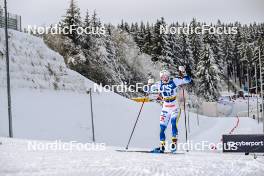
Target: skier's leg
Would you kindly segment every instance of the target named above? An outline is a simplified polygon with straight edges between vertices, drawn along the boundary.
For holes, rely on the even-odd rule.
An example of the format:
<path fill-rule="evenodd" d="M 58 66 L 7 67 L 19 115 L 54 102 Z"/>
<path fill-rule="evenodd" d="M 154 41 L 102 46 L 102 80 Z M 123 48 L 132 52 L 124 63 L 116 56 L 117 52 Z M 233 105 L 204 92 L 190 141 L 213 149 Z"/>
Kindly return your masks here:
<path fill-rule="evenodd" d="M 165 150 L 165 139 L 166 141 L 165 131 L 167 127 L 168 123 L 170 119 L 170 117 L 168 111 L 165 110 L 167 109 L 162 109 L 162 111 L 160 117 L 160 146 L 152 150 L 151 152 L 156 153 L 163 153 Z"/>
<path fill-rule="evenodd" d="M 178 124 L 180 117 L 181 113 L 181 109 L 179 108 L 176 109 L 176 110 L 172 112 L 171 118 L 172 132 L 172 142 L 170 146 L 171 151 L 174 152 L 175 152 L 177 148 L 177 144 L 178 128 Z"/>
<path fill-rule="evenodd" d="M 168 111 L 162 110 L 160 117 L 160 141 L 164 141 L 166 140 L 165 131 L 167 127 L 168 123 L 170 119 L 170 113 L 169 115 Z"/>
<path fill-rule="evenodd" d="M 168 111 L 164 110 L 162 110 L 160 117 L 160 138 L 161 150 L 163 150 L 164 152 L 165 148 L 165 142 L 166 138 L 165 131 L 169 122 L 170 118 L 170 115 Z"/>
<path fill-rule="evenodd" d="M 160 141 L 161 143 L 165 142 L 166 138 L 165 133 L 166 128 L 168 127 L 162 124 L 160 124 Z"/>
<path fill-rule="evenodd" d="M 172 112 L 171 117 L 172 133 L 172 139 L 173 139 L 177 138 L 178 134 L 178 124 L 180 117 L 181 113 L 181 109 L 180 108 L 176 108 L 178 109 L 174 109 L 176 110 Z"/>

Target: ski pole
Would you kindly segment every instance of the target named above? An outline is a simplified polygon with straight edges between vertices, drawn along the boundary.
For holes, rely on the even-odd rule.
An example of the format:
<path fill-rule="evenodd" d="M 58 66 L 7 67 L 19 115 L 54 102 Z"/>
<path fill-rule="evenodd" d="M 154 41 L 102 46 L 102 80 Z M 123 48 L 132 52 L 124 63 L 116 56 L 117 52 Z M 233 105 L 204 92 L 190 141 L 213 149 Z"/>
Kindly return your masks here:
<path fill-rule="evenodd" d="M 188 130 L 190 134 L 190 117 L 189 104 L 188 106 Z"/>
<path fill-rule="evenodd" d="M 187 134 L 188 136 L 187 131 L 187 124 L 186 111 L 185 102 L 185 98 L 184 87 L 183 90 L 183 95 L 184 105 L 184 109 L 185 123 L 185 130 L 186 140 L 186 144 L 188 140 L 188 138 Z"/>
<path fill-rule="evenodd" d="M 133 135 L 135 129 L 139 118 L 142 111 L 143 107 L 145 103 L 146 97 L 147 99 L 147 94 L 146 94 L 141 105 L 138 115 L 133 128 L 131 133 L 130 136 L 129 140 L 126 146 L 126 150 L 127 150 Z"/>
<path fill-rule="evenodd" d="M 190 133 L 190 104 L 189 103 L 187 103 L 187 107 L 188 107 L 187 112 L 188 112 L 188 116 L 187 116 L 188 117 L 188 132 Z M 188 97 L 189 98 L 189 97 Z M 189 99 L 188 100 L 189 100 Z"/>

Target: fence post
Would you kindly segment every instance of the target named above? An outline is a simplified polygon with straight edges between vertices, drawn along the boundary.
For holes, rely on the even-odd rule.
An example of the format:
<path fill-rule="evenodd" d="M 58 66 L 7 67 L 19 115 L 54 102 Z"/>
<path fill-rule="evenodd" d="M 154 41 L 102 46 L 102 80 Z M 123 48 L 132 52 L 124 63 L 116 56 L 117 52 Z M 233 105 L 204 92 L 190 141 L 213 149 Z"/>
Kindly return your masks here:
<path fill-rule="evenodd" d="M 196 115 L 197 120 L 197 124 L 199 127 L 199 113 L 198 115 L 199 111 L 198 113 L 199 109 L 198 110 L 199 106 L 198 104 L 197 106 L 197 113 L 196 111 L 197 117 Z"/>
<path fill-rule="evenodd" d="M 10 74 L 10 69 L 9 56 L 9 52 L 8 31 L 8 20 L 9 15 L 7 11 L 7 2 L 6 0 L 4 1 L 5 7 L 5 32 L 6 56 L 6 66 L 7 84 L 7 93 L 8 107 L 8 111 L 9 129 L 9 137 L 12 138 L 13 138 L 13 130 L 12 113 L 11 95 Z"/>
<path fill-rule="evenodd" d="M 90 99 L 90 104 L 91 116 L 92 130 L 92 139 L 94 143 L 95 141 L 94 126 L 94 120 L 93 113 L 93 109 L 92 94 L 92 88 L 89 89 Z"/>
<path fill-rule="evenodd" d="M 20 15 L 19 18 L 19 25 L 20 23 L 19 27 L 21 29 L 18 31 L 22 32 L 22 19 Z"/>

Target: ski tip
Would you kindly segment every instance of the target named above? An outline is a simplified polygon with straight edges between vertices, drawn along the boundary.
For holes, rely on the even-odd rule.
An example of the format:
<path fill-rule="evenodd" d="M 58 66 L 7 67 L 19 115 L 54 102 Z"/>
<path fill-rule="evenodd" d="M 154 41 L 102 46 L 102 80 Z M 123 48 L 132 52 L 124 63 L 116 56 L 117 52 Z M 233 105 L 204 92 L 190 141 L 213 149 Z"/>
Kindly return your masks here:
<path fill-rule="evenodd" d="M 129 150 L 123 149 L 117 149 L 114 151 L 123 152 L 127 152 Z"/>
<path fill-rule="evenodd" d="M 157 151 L 149 150 L 151 151 L 145 150 L 131 150 L 117 149 L 118 150 L 114 150 L 118 152 L 131 153 L 144 153 L 159 154 L 185 154 L 185 152 L 179 152 L 177 151 L 173 152 L 169 151 L 165 151 L 161 152 L 162 151 Z"/>

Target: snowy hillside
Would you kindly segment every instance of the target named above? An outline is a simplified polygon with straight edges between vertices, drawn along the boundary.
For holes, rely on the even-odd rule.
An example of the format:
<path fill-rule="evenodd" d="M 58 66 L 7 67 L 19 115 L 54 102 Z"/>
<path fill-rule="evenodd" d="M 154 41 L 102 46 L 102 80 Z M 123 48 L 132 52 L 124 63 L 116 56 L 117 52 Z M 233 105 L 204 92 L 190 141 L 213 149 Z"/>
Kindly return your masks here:
<path fill-rule="evenodd" d="M 69 69 L 65 65 L 63 57 L 57 53 L 49 49 L 45 44 L 42 39 L 23 33 L 15 31 L 10 30 L 9 32 L 10 62 L 11 88 L 26 88 L 56 90 L 63 90 L 80 91 L 84 92 L 86 88 L 85 82 L 87 81 L 84 77 Z M 0 87 L 5 87 L 6 83 L 5 64 L 5 45 L 4 30 L 0 28 Z"/>
<path fill-rule="evenodd" d="M 30 35 L 14 31 L 10 31 L 10 57 L 11 61 L 10 65 L 11 75 L 14 134 L 15 137 L 42 139 L 55 139 L 89 141 L 91 140 L 90 111 L 90 101 L 89 97 L 86 93 L 86 88 L 93 88 L 93 83 L 79 74 L 67 68 L 64 62 L 63 57 L 48 48 L 41 39 Z M 114 144 L 120 144 L 125 141 L 119 140 L 122 131 L 127 130 L 127 127 L 137 114 L 137 110 L 140 105 L 117 94 L 111 92 L 109 93 L 97 93 L 93 95 L 94 100 L 96 131 L 96 138 Z M 7 125 L 6 94 L 5 86 L 6 84 L 5 69 L 5 58 L 3 54 L 0 56 L 1 85 L 0 97 L 2 101 L 0 103 L 0 134 L 7 137 L 8 133 Z M 0 30 L 1 52 L 4 53 L 4 33 L 2 29 Z M 156 111 L 152 111 L 158 116 L 158 107 Z M 105 131 L 112 131 L 112 132 L 105 135 Z M 124 124 L 117 127 L 115 124 Z M 128 134 L 121 138 L 126 139 Z"/>

